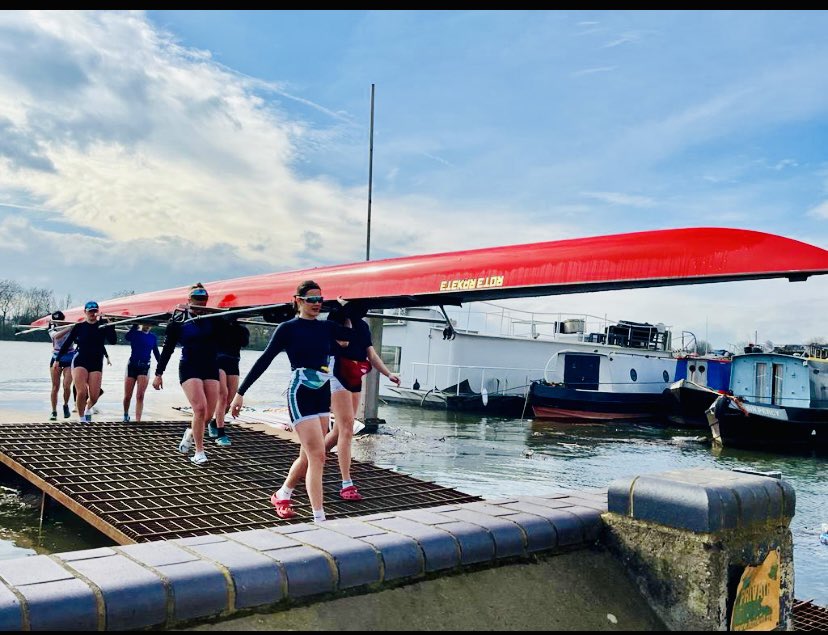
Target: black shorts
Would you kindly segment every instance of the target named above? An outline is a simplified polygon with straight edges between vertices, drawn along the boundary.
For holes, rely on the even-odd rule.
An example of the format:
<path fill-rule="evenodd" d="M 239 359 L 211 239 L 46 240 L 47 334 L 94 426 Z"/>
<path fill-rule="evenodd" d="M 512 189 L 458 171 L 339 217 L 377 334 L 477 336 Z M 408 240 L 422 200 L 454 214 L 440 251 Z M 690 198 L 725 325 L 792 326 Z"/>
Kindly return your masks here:
<path fill-rule="evenodd" d="M 240 374 L 239 367 L 239 359 L 223 355 L 218 355 L 217 360 L 219 369 L 224 371 L 228 375 L 234 375 L 238 376 Z"/>
<path fill-rule="evenodd" d="M 219 380 L 218 363 L 214 360 L 210 362 L 202 361 L 196 362 L 194 361 L 180 362 L 179 367 L 179 380 L 181 385 L 190 379 L 196 378 L 204 380 Z"/>
<path fill-rule="evenodd" d="M 96 359 L 91 359 L 79 353 L 73 357 L 71 365 L 73 369 L 81 367 L 86 369 L 88 373 L 97 372 L 102 372 L 103 364 L 103 357 Z"/>
<path fill-rule="evenodd" d="M 319 416 L 330 416 L 331 394 L 328 381 L 321 388 L 311 388 L 297 381 L 294 376 L 288 389 L 288 408 L 291 422 L 295 425 L 307 419 Z"/>
<path fill-rule="evenodd" d="M 144 364 L 128 363 L 126 374 L 127 377 L 136 379 L 140 376 L 148 376 L 150 368 L 150 364 L 148 363 Z"/>

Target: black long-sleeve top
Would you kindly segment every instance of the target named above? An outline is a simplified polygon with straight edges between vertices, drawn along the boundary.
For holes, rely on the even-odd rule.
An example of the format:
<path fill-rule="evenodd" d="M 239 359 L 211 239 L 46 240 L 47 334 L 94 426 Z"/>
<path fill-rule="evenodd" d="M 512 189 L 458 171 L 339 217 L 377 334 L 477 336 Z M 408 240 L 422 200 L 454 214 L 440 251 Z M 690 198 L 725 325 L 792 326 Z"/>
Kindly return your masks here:
<path fill-rule="evenodd" d="M 166 335 L 160 358 L 157 363 L 155 374 L 162 375 L 177 344 L 182 345 L 181 363 L 192 363 L 198 365 L 215 363 L 218 352 L 219 342 L 224 336 L 225 331 L 228 325 L 226 320 L 219 316 L 190 321 L 180 321 L 170 320 L 166 329 Z"/>
<path fill-rule="evenodd" d="M 117 340 L 117 334 L 113 326 L 104 318 L 94 323 L 82 322 L 75 324 L 61 346 L 58 358 L 66 354 L 70 349 L 73 343 L 77 343 L 78 353 L 84 359 L 103 359 L 105 352 L 105 343 L 115 344 Z"/>
<path fill-rule="evenodd" d="M 317 370 L 328 369 L 329 359 L 339 346 L 337 340 L 349 340 L 353 333 L 352 329 L 340 325 L 328 320 L 306 319 L 297 317 L 279 325 L 274 332 L 266 348 L 246 376 L 237 391 L 239 395 L 243 395 L 268 367 L 276 356 L 283 351 L 287 353 L 292 369 L 305 368 Z"/>
<path fill-rule="evenodd" d="M 218 355 L 229 357 L 236 359 L 240 358 L 240 349 L 248 346 L 250 339 L 250 332 L 246 327 L 236 321 L 230 321 L 226 326 L 218 343 Z"/>

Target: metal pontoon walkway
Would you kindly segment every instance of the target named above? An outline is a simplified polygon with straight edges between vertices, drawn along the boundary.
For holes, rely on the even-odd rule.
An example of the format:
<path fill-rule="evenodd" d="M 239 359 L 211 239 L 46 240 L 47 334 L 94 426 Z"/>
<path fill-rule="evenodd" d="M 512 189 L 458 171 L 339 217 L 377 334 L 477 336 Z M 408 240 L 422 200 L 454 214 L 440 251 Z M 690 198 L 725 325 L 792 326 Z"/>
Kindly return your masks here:
<path fill-rule="evenodd" d="M 218 448 L 205 439 L 209 463 L 198 467 L 176 449 L 188 422 L 176 421 L 129 423 L 96 421 L 90 424 L 71 422 L 0 424 L 0 461 L 120 544 L 229 532 L 312 520 L 312 512 L 302 484 L 293 496 L 297 517 L 288 521 L 279 519 L 268 499 L 281 484 L 300 447 L 294 442 L 234 424 L 227 427 L 233 446 Z M 352 464 L 352 474 L 366 500 L 348 503 L 338 498 L 340 479 L 335 455 L 329 455 L 324 476 L 325 509 L 328 519 L 476 501 L 482 499 L 356 460 Z"/>

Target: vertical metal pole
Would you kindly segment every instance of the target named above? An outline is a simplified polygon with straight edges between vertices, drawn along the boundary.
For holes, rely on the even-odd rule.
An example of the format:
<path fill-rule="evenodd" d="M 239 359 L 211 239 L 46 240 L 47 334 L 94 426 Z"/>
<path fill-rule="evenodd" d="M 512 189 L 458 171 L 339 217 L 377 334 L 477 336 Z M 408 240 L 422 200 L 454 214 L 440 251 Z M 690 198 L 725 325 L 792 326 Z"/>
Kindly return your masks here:
<path fill-rule="evenodd" d="M 374 104 L 375 84 L 372 83 L 371 88 L 370 117 L 369 148 L 369 165 L 368 188 L 368 204 L 367 227 L 366 252 L 366 260 L 370 260 L 370 246 L 371 224 L 372 190 L 373 141 L 374 133 Z"/>
<path fill-rule="evenodd" d="M 364 423 L 385 423 L 378 416 L 379 372 L 374 368 L 365 378 L 365 393 L 362 410 Z M 367 238 L 366 243 L 366 260 L 370 260 L 371 207 L 372 203 L 372 179 L 374 123 L 374 106 L 375 84 L 371 83 L 371 92 L 369 150 L 368 204 Z M 382 336 L 383 318 L 372 318 L 368 320 L 370 326 L 373 346 L 376 352 L 381 355 L 382 347 Z"/>

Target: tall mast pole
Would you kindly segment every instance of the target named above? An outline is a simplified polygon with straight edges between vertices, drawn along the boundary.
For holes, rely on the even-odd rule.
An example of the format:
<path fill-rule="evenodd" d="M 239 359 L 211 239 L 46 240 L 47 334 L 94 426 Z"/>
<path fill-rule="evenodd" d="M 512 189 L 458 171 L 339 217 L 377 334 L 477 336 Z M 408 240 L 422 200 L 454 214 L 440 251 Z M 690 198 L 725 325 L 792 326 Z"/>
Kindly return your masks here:
<path fill-rule="evenodd" d="M 371 88 L 370 117 L 369 155 L 368 197 L 367 235 L 366 246 L 366 260 L 370 260 L 371 217 L 372 195 L 372 179 L 374 124 L 374 104 L 375 84 L 372 83 Z"/>
<path fill-rule="evenodd" d="M 373 368 L 364 378 L 365 396 L 361 403 L 362 417 L 365 425 L 384 423 L 378 416 L 379 386 L 379 372 Z M 371 88 L 369 159 L 368 197 L 368 214 L 366 252 L 366 261 L 370 260 L 370 240 L 371 218 L 372 190 L 373 141 L 374 133 L 374 106 L 375 84 L 372 83 Z M 370 328 L 373 345 L 381 355 L 382 347 L 382 338 L 383 318 L 372 318 L 368 320 Z"/>

